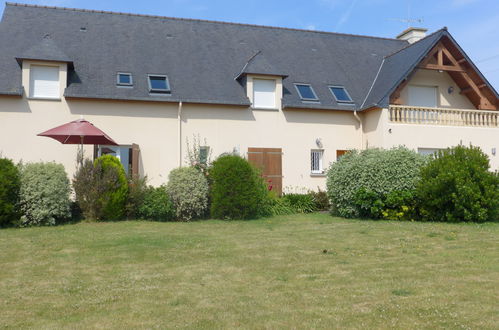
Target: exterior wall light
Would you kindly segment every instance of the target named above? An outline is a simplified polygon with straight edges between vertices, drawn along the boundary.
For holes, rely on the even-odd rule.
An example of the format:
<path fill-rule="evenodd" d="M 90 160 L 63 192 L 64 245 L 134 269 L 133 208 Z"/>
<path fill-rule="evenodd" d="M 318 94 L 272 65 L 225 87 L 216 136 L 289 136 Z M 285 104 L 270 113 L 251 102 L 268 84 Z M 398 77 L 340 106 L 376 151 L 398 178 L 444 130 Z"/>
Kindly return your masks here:
<path fill-rule="evenodd" d="M 448 88 L 448 94 L 452 94 L 454 92 L 454 88 L 455 87 L 451 86 L 449 87 Z"/>
<path fill-rule="evenodd" d="M 494 146 L 491 151 L 492 155 L 494 155 L 495 157 L 496 153 L 496 149 Z"/>
<path fill-rule="evenodd" d="M 323 148 L 323 144 L 321 138 L 316 138 L 315 142 L 316 142 L 317 147 L 322 148 Z"/>

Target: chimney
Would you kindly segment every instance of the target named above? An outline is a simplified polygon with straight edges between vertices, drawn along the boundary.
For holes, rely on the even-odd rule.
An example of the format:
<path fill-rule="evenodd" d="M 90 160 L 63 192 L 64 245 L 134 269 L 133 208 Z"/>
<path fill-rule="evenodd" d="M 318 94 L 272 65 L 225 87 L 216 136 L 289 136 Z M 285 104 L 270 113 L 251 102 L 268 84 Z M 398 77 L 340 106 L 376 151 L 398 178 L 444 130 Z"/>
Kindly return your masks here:
<path fill-rule="evenodd" d="M 409 27 L 398 35 L 396 38 L 400 40 L 405 40 L 412 44 L 413 43 L 418 41 L 425 37 L 428 30 L 429 29 L 421 28 Z"/>

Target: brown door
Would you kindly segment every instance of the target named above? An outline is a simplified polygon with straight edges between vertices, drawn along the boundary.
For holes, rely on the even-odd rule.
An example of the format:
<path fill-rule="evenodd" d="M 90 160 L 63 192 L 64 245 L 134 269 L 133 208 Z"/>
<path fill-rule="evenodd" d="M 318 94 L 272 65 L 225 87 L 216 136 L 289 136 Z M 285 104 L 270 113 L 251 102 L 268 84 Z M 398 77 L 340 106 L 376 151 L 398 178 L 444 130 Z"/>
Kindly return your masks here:
<path fill-rule="evenodd" d="M 280 195 L 282 194 L 282 148 L 248 148 L 248 161 L 255 166 L 261 170 L 264 177 L 269 187 L 271 186 L 273 191 Z"/>

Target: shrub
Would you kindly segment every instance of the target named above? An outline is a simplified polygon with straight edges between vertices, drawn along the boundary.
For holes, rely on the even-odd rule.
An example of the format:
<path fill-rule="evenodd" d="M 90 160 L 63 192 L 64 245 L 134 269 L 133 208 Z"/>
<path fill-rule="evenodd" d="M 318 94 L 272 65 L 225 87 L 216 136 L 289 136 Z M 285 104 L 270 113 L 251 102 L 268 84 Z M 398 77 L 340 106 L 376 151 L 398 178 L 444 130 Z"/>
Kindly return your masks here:
<path fill-rule="evenodd" d="M 247 219 L 254 218 L 265 215 L 269 210 L 265 206 L 268 202 L 268 191 L 265 183 L 258 170 L 251 165 L 248 161 L 236 155 L 224 155 L 215 160 L 209 173 L 212 181 L 211 194 L 211 213 L 214 218 L 225 219 Z"/>
<path fill-rule="evenodd" d="M 384 198 L 393 191 L 414 191 L 419 177 L 420 167 L 426 163 L 427 157 L 418 154 L 404 147 L 400 147 L 389 150 L 370 149 L 359 152 L 353 151 L 346 154 L 338 161 L 333 164 L 328 171 L 327 190 L 333 211 L 343 217 L 357 217 L 362 215 L 368 205 L 360 206 L 365 203 L 374 196 L 359 196 L 361 188 L 365 189 L 364 193 L 375 194 Z"/>
<path fill-rule="evenodd" d="M 0 227 L 11 225 L 17 221 L 19 217 L 18 207 L 20 184 L 20 176 L 18 168 L 14 165 L 12 161 L 4 158 L 0 158 Z"/>
<path fill-rule="evenodd" d="M 273 191 L 268 191 L 268 197 L 265 204 L 267 204 L 263 208 L 266 214 L 274 216 L 283 215 L 287 215 L 296 213 L 296 210 L 290 205 L 288 201 L 280 197 Z"/>
<path fill-rule="evenodd" d="M 155 188 L 153 187 L 148 187 L 145 191 L 144 197 L 142 203 L 138 208 L 137 213 L 138 217 L 149 220 L 164 221 L 170 221 L 174 219 L 175 215 L 175 211 L 172 203 L 169 197 L 165 186 Z"/>
<path fill-rule="evenodd" d="M 357 216 L 363 218 L 378 219 L 382 216 L 382 212 L 384 205 L 383 199 L 382 195 L 371 190 L 366 188 L 362 187 L 355 193 L 353 201 L 355 207 L 357 212 Z"/>
<path fill-rule="evenodd" d="M 71 215 L 70 184 L 63 165 L 52 163 L 32 163 L 21 166 L 21 173 L 20 202 L 22 216 L 21 221 L 21 226 L 44 225 L 52 225 L 69 219 Z"/>
<path fill-rule="evenodd" d="M 73 188 L 75 192 L 76 200 L 86 219 L 103 220 L 114 220 L 122 218 L 125 213 L 125 205 L 128 188 L 127 181 L 123 167 L 117 158 L 108 154 L 97 159 L 93 162 L 89 160 L 85 160 L 75 174 L 73 181 Z"/>
<path fill-rule="evenodd" d="M 417 194 L 420 214 L 423 220 L 434 221 L 467 221 L 480 222 L 498 219 L 499 207 L 499 175 L 489 172 L 489 159 L 478 147 L 457 146 L 438 153 L 421 171 L 421 180 L 417 187 Z"/>
<path fill-rule="evenodd" d="M 128 182 L 124 168 L 117 157 L 110 155 L 103 155 L 95 160 L 94 165 L 97 168 L 100 175 L 107 178 L 114 177 L 114 180 L 107 181 L 110 183 L 98 198 L 102 204 L 102 217 L 108 220 L 113 220 L 122 219 L 125 214 L 125 206 L 128 190 Z"/>
<path fill-rule="evenodd" d="M 314 205 L 315 210 L 320 211 L 326 211 L 330 209 L 330 205 L 329 198 L 326 191 L 324 191 L 319 188 L 318 187 L 318 191 L 309 191 L 309 193 L 313 199 L 314 201 L 315 207 Z"/>
<path fill-rule="evenodd" d="M 312 195 L 308 194 L 286 194 L 281 198 L 290 205 L 293 210 L 298 213 L 310 213 L 316 210 L 315 206 L 315 202 Z"/>
<path fill-rule="evenodd" d="M 208 209 L 208 195 L 209 189 L 208 182 L 204 175 L 198 170 L 192 167 L 181 167 L 171 171 L 169 175 L 169 180 L 167 186 L 167 191 L 170 197 L 176 212 L 176 218 L 179 220 L 188 221 L 192 219 L 203 217 Z"/>
<path fill-rule="evenodd" d="M 142 205 L 144 201 L 145 197 L 149 190 L 149 188 L 147 185 L 147 177 L 141 178 L 138 176 L 133 176 L 128 178 L 128 192 L 127 199 L 125 207 L 126 213 L 126 217 L 129 219 L 137 219 L 143 217 L 139 215 L 139 209 Z"/>

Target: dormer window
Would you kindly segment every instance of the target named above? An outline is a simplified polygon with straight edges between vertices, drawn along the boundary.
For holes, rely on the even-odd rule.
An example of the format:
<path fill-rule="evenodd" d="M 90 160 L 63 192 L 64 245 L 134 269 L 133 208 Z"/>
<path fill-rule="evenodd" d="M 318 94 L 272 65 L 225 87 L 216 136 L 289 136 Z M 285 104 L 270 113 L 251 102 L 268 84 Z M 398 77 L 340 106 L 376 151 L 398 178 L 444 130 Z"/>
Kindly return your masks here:
<path fill-rule="evenodd" d="M 346 89 L 342 86 L 329 86 L 329 88 L 334 97 L 337 102 L 342 103 L 351 103 L 353 102 L 351 98 Z"/>
<path fill-rule="evenodd" d="M 121 73 L 121 72 L 117 74 L 117 85 L 120 86 L 133 86 L 133 81 L 132 74 L 130 73 Z"/>
<path fill-rule="evenodd" d="M 253 79 L 253 108 L 262 109 L 276 109 L 276 79 Z"/>
<path fill-rule="evenodd" d="M 149 92 L 152 93 L 170 93 L 170 87 L 168 79 L 166 75 L 148 75 Z"/>
<path fill-rule="evenodd" d="M 315 92 L 310 84 L 295 84 L 295 87 L 302 101 L 318 101 L 318 98 Z"/>
<path fill-rule="evenodd" d="M 30 70 L 29 93 L 30 98 L 56 99 L 60 99 L 61 95 L 59 73 L 59 67 L 53 66 L 47 66 L 31 65 Z"/>

